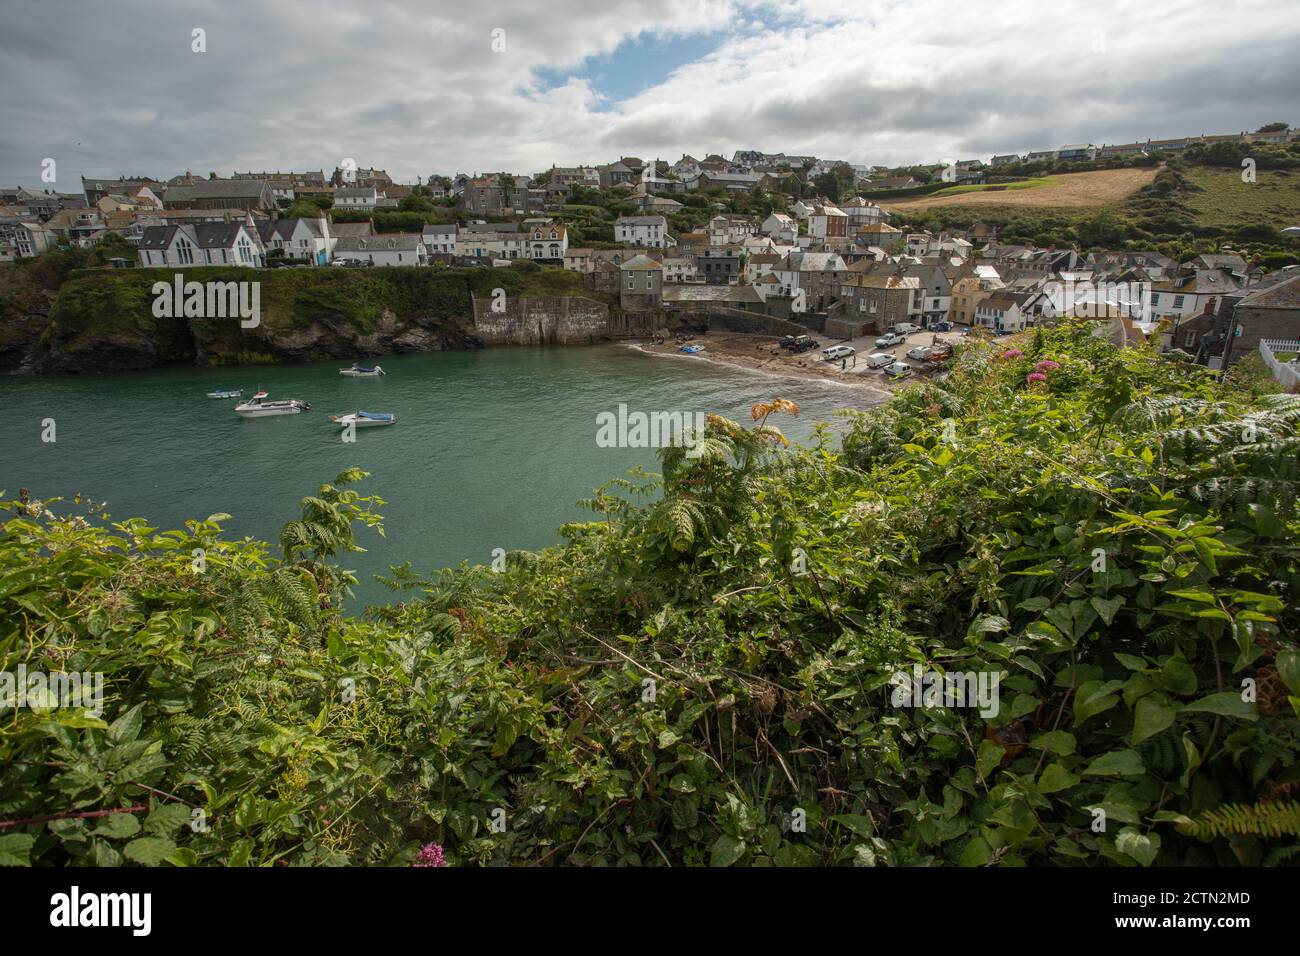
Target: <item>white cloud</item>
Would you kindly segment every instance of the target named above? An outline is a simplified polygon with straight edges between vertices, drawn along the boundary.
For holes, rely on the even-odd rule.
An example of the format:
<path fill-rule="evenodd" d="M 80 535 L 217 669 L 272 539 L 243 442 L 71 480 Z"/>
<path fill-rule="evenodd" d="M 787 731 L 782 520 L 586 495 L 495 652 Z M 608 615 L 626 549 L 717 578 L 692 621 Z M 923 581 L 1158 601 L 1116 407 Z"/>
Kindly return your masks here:
<path fill-rule="evenodd" d="M 1154 0 L 1141 5 L 1113 1 L 1042 4 L 957 0 L 873 3 L 861 11 L 838 0 L 764 0 L 510 4 L 378 2 L 350 5 L 288 0 L 254 6 L 210 2 L 167 5 L 121 0 L 100 16 L 68 17 L 43 0 L 11 0 L 0 45 L 1 117 L 8 135 L 0 147 L 0 182 L 38 183 L 42 156 L 58 158 L 62 190 L 79 175 L 152 174 L 258 168 L 332 168 L 345 156 L 383 166 L 404 182 L 437 171 L 536 171 L 552 164 L 607 161 L 620 153 L 648 157 L 750 148 L 822 155 L 858 162 L 893 163 L 1055 146 L 1068 141 L 1109 141 L 1250 128 L 1275 120 L 1295 121 L 1295 91 L 1300 85 L 1300 26 L 1285 5 L 1254 0 L 1227 5 Z M 649 88 L 619 103 L 579 78 L 545 90 L 538 71 L 563 75 L 637 37 L 667 38 L 718 34 L 717 48 L 696 62 L 652 72 Z M 207 30 L 207 53 L 190 52 L 190 30 Z M 492 52 L 492 30 L 505 30 L 506 52 Z M 621 69 L 616 55 L 605 71 Z"/>

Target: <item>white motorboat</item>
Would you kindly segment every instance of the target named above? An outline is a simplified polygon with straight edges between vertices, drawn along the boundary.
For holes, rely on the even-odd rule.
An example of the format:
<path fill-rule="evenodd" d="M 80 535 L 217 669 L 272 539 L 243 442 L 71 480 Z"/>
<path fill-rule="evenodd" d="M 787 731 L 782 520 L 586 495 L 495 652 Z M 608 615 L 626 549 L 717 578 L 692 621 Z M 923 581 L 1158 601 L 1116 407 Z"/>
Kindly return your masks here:
<path fill-rule="evenodd" d="M 242 389 L 218 389 L 211 392 L 207 393 L 207 398 L 212 399 L 225 399 L 238 398 L 242 396 Z"/>
<path fill-rule="evenodd" d="M 263 417 L 279 415 L 298 414 L 311 408 L 310 404 L 296 399 L 267 401 L 267 391 L 258 391 L 252 398 L 235 406 L 235 412 L 243 417 Z"/>
<path fill-rule="evenodd" d="M 352 426 L 359 427 L 373 427 L 389 425 L 394 425 L 397 421 L 395 416 L 389 413 L 373 413 L 362 411 L 352 413 L 330 416 L 331 421 L 344 427 Z"/>
<path fill-rule="evenodd" d="M 355 377 L 378 377 L 385 374 L 381 366 L 366 367 L 355 364 L 347 369 L 340 369 L 339 374 L 344 376 Z"/>

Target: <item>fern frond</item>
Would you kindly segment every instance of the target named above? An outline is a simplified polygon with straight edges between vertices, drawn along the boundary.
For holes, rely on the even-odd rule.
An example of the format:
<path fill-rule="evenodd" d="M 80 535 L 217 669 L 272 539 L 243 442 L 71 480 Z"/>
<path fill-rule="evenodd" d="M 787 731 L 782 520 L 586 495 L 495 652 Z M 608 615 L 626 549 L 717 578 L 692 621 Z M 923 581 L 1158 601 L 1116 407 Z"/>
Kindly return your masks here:
<path fill-rule="evenodd" d="M 1253 805 L 1239 804 L 1227 804 L 1215 810 L 1207 811 L 1197 818 L 1177 825 L 1180 832 L 1196 837 L 1205 838 L 1246 835 L 1274 838 L 1286 835 L 1300 836 L 1300 802 L 1291 801 L 1283 802 L 1265 801 Z"/>

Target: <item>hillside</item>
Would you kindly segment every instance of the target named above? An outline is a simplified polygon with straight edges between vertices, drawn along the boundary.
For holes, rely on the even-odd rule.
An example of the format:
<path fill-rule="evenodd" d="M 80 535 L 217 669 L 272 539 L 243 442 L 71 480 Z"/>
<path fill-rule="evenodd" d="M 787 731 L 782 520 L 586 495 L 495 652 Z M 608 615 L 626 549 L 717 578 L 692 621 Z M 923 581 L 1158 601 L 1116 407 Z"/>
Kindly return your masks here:
<path fill-rule="evenodd" d="M 958 186 L 919 198 L 890 202 L 881 201 L 880 205 L 888 210 L 912 211 L 951 206 L 969 206 L 1014 209 L 1025 206 L 1046 209 L 1095 209 L 1116 205 L 1153 180 L 1157 169 L 1136 167 L 1085 172 L 1056 174 L 1028 184 L 1013 183 L 1006 186 Z"/>
<path fill-rule="evenodd" d="M 114 528 L 84 505 L 5 502 L 11 516 L 0 531 L 0 664 L 105 673 L 104 713 L 20 709 L 0 723 L 2 817 L 23 823 L 0 834 L 4 862 L 46 865 L 407 865 L 421 852 L 452 865 L 1248 865 L 1293 862 L 1300 847 L 1300 695 L 1297 396 L 1259 396 L 1144 349 L 1116 350 L 1081 322 L 1024 336 L 1022 350 L 978 340 L 963 345 L 946 383 L 910 385 L 883 407 L 852 415 L 844 442 L 782 453 L 778 420 L 798 410 L 780 400 L 754 406 L 750 424 L 712 417 L 697 454 L 665 449 L 661 478 L 614 482 L 589 501 L 598 520 L 563 527 L 563 546 L 509 556 L 501 573 L 468 567 L 422 576 L 403 566 L 390 576 L 405 603 L 346 619 L 349 551 L 381 547 L 379 502 L 350 470 L 305 499 L 276 546 L 226 538 L 221 514 L 163 533 L 136 519 Z"/>
<path fill-rule="evenodd" d="M 244 330 L 236 318 L 155 318 L 152 307 L 154 283 L 173 281 L 178 269 L 76 270 L 53 293 L 44 293 L 45 308 L 33 317 L 22 310 L 34 293 L 14 275 L 15 294 L 0 297 L 0 368 L 49 372 L 108 371 L 145 368 L 174 363 L 225 364 L 307 361 L 384 353 L 474 346 L 471 295 L 487 297 L 501 287 L 508 297 L 578 295 L 607 301 L 609 297 L 585 292 L 578 273 L 530 266 L 502 269 L 389 268 L 373 269 L 273 269 L 256 271 L 215 267 L 195 270 L 185 277 L 205 282 L 258 281 L 261 325 Z"/>
<path fill-rule="evenodd" d="M 1255 183 L 1242 182 L 1241 170 L 1196 166 L 1185 170 L 1185 176 L 1194 188 L 1185 199 L 1186 204 L 1193 209 L 1201 223 L 1231 230 L 1249 224 L 1265 224 L 1279 229 L 1300 225 L 1300 170 L 1257 170 Z"/>

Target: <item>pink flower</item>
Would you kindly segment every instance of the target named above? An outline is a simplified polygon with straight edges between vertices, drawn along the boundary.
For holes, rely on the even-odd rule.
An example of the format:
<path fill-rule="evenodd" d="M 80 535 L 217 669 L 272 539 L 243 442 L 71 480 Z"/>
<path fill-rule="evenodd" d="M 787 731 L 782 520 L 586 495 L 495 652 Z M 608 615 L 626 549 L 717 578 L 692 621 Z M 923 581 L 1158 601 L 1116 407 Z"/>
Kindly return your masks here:
<path fill-rule="evenodd" d="M 431 842 L 422 847 L 416 861 L 412 866 L 416 867 L 445 867 L 446 865 L 442 846 L 435 842 Z"/>
<path fill-rule="evenodd" d="M 1006 360 L 1022 357 L 1024 353 L 1018 349 L 1010 349 L 1001 354 L 1000 358 Z"/>
<path fill-rule="evenodd" d="M 1044 360 L 1037 363 L 1035 367 L 1039 372 L 1046 372 L 1058 370 L 1061 366 L 1058 362 L 1051 360 Z"/>
<path fill-rule="evenodd" d="M 1040 372 L 1032 372 L 1027 377 L 1027 382 L 1031 384 L 1047 381 L 1047 376 Z"/>

